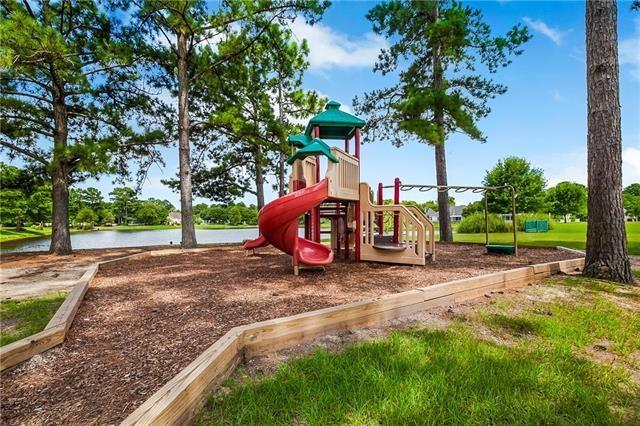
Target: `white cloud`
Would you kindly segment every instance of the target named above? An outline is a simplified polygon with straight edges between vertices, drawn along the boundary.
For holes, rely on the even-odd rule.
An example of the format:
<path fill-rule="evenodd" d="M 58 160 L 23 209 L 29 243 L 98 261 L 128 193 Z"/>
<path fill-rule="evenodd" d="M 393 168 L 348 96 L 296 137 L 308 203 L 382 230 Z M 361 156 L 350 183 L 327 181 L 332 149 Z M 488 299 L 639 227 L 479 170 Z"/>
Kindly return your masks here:
<path fill-rule="evenodd" d="M 630 65 L 630 72 L 633 77 L 640 80 L 640 18 L 635 18 L 635 33 L 633 36 L 624 39 L 619 42 L 619 59 L 620 65 Z"/>
<path fill-rule="evenodd" d="M 290 27 L 298 40 L 306 39 L 310 49 L 309 58 L 311 69 L 320 70 L 326 70 L 332 68 L 369 67 L 374 64 L 381 49 L 389 47 L 385 38 L 371 32 L 367 33 L 361 38 L 355 39 L 345 34 L 336 31 L 330 27 L 322 24 L 309 25 L 298 18 Z"/>
<path fill-rule="evenodd" d="M 631 147 L 630 147 L 623 150 L 622 154 L 623 164 L 623 180 L 626 185 L 636 182 L 640 182 L 640 149 Z"/>
<path fill-rule="evenodd" d="M 540 165 L 545 171 L 548 181 L 548 187 L 554 186 L 558 183 L 564 181 L 572 181 L 587 185 L 587 152 L 585 148 L 571 152 L 566 152 L 558 156 L 558 161 L 549 160 L 544 164 Z M 624 148 L 622 152 L 622 162 L 623 186 L 627 186 L 635 182 L 640 182 L 640 146 Z"/>
<path fill-rule="evenodd" d="M 559 102 L 563 100 L 564 100 L 564 98 L 558 90 L 554 90 L 552 93 L 552 97 L 554 101 Z"/>
<path fill-rule="evenodd" d="M 527 25 L 528 25 L 534 30 L 542 34 L 552 40 L 556 45 L 560 46 L 562 43 L 564 38 L 568 33 L 570 31 L 562 31 L 556 28 L 552 28 L 543 21 L 534 19 L 528 17 L 524 17 L 523 19 Z"/>

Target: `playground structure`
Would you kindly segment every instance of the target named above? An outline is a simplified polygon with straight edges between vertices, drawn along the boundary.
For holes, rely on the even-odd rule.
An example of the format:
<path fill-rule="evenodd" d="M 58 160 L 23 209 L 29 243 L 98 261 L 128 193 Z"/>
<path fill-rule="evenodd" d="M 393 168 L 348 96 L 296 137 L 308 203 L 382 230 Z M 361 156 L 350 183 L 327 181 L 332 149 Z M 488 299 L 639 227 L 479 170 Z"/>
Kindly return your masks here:
<path fill-rule="evenodd" d="M 355 261 L 369 261 L 418 265 L 425 265 L 427 258 L 434 259 L 435 243 L 435 232 L 433 224 L 418 208 L 399 204 L 385 205 L 374 203 L 371 190 L 368 184 L 360 181 L 360 133 L 366 126 L 366 122 L 339 109 L 340 103 L 332 101 L 326 105 L 325 110 L 310 120 L 303 134 L 292 135 L 288 138 L 294 152 L 287 161 L 292 166 L 289 193 L 265 205 L 258 215 L 260 237 L 244 244 L 245 249 L 252 250 L 269 244 L 292 256 L 295 275 L 305 266 L 322 266 L 333 262 L 334 253 L 349 260 L 352 250 Z M 384 215 L 393 215 L 393 233 L 385 234 Z M 340 140 L 344 142 L 344 149 L 329 146 L 324 140 Z M 327 166 L 325 176 L 321 178 L 320 168 L 322 157 L 326 158 Z M 304 236 L 299 235 L 299 217 L 304 217 Z M 330 245 L 321 244 L 322 234 L 330 234 Z M 328 229 L 321 228 L 321 218 L 331 225 Z M 354 154 L 350 153 L 350 140 L 354 138 Z"/>
<path fill-rule="evenodd" d="M 420 192 L 426 192 L 434 189 L 439 192 L 449 191 L 450 190 L 459 193 L 470 191 L 473 193 L 483 193 L 483 207 L 485 238 L 485 245 L 488 253 L 509 254 L 518 255 L 516 212 L 516 195 L 515 188 L 511 185 L 507 184 L 499 186 L 460 186 L 412 184 L 402 184 L 399 178 L 396 178 L 393 186 L 384 186 L 380 183 L 378 189 L 378 199 L 381 204 L 383 199 L 383 188 L 394 188 L 394 204 L 400 204 L 400 191 L 408 191 L 416 189 Z M 487 193 L 491 191 L 497 191 L 500 190 L 508 190 L 511 198 L 511 212 L 513 244 L 493 244 L 489 242 L 488 205 Z M 532 221 L 534 226 L 538 226 L 542 230 L 530 231 L 525 232 L 546 232 L 548 229 L 547 221 Z M 394 217 L 394 228 L 398 226 Z M 525 231 L 527 226 L 528 220 L 525 224 Z"/>
<path fill-rule="evenodd" d="M 428 190 L 482 193 L 484 200 L 485 242 L 488 253 L 518 254 L 515 220 L 513 225 L 513 244 L 489 244 L 487 191 L 509 190 L 511 197 L 511 216 L 515 219 L 515 191 L 511 185 L 493 186 L 455 186 L 403 184 L 396 178 L 393 186 L 378 185 L 377 202 L 373 198 L 373 192 L 367 183 L 360 181 L 360 133 L 366 126 L 366 122 L 339 109 L 340 103 L 330 101 L 324 111 L 310 119 L 304 133 L 288 137 L 293 151 L 287 161 L 292 167 L 288 194 L 266 205 L 259 213 L 260 238 L 245 243 L 244 249 L 251 250 L 270 244 L 293 257 L 294 274 L 298 275 L 300 268 L 322 266 L 332 262 L 335 254 L 348 259 L 353 250 L 355 262 L 366 261 L 415 265 L 426 265 L 426 259 L 435 260 L 435 227 L 425 213 L 415 206 L 401 204 L 399 192 L 415 189 L 424 192 Z M 383 188 L 394 188 L 393 204 L 384 205 Z M 324 140 L 344 140 L 344 149 L 329 146 Z M 320 167 L 323 156 L 327 162 L 326 174 L 321 178 Z M 304 218 L 304 236 L 299 235 L 300 216 Z M 330 234 L 330 245 L 322 244 L 322 234 Z M 330 224 L 328 230 L 321 227 L 322 218 Z M 354 139 L 354 155 L 350 154 L 350 139 Z"/>

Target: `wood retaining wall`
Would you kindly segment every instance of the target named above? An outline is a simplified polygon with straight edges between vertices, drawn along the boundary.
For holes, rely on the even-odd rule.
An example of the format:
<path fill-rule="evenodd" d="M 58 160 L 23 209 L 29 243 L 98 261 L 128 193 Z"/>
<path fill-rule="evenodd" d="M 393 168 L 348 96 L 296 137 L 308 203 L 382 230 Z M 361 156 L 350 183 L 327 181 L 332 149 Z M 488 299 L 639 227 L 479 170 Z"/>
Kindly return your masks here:
<path fill-rule="evenodd" d="M 65 339 L 79 307 L 88 289 L 89 284 L 98 271 L 101 265 L 133 258 L 176 254 L 186 251 L 182 249 L 165 249 L 161 250 L 143 252 L 91 264 L 74 286 L 43 331 L 24 338 L 4 346 L 0 347 L 0 372 L 62 343 Z M 193 252 L 210 250 L 215 247 L 206 247 L 187 250 Z"/>
<path fill-rule="evenodd" d="M 444 306 L 480 297 L 490 291 L 524 286 L 561 272 L 570 273 L 583 269 L 584 259 L 580 259 L 552 262 L 463 279 L 333 307 L 233 328 L 217 341 L 154 394 L 123 421 L 122 425 L 151 425 L 184 424 L 194 419 L 208 395 L 228 377 L 242 360 L 314 340 L 326 334 L 384 322 L 391 319 L 400 318 L 415 312 L 438 306 Z"/>

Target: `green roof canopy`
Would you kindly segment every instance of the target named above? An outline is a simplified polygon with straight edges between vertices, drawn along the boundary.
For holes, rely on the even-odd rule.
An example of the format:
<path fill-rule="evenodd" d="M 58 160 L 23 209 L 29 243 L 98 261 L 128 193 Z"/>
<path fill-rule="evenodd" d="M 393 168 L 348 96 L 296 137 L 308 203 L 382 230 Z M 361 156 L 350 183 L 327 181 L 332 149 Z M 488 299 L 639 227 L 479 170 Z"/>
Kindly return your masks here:
<path fill-rule="evenodd" d="M 366 122 L 350 114 L 340 110 L 340 103 L 333 101 L 329 101 L 325 107 L 325 110 L 311 119 L 308 124 L 305 130 L 305 135 L 312 136 L 313 127 L 318 126 L 320 130 L 320 137 L 324 139 L 343 139 L 353 137 L 356 128 L 365 128 Z"/>
<path fill-rule="evenodd" d="M 291 145 L 294 146 L 298 148 L 303 148 L 311 143 L 312 139 L 311 137 L 305 134 L 297 134 L 289 136 L 288 140 Z"/>
<path fill-rule="evenodd" d="M 288 164 L 293 164 L 296 160 L 305 158 L 311 156 L 317 156 L 322 155 L 326 156 L 329 160 L 335 163 L 338 163 L 338 159 L 331 153 L 331 149 L 325 142 L 318 138 L 314 138 L 311 143 L 306 146 L 302 148 L 297 150 L 287 161 Z"/>

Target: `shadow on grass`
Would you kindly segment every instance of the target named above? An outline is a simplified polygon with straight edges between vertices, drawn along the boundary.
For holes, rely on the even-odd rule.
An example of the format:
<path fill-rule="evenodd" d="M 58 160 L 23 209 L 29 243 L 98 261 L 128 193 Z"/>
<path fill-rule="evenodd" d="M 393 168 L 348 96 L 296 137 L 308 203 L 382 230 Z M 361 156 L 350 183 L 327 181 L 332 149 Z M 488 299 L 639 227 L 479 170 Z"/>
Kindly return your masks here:
<path fill-rule="evenodd" d="M 319 349 L 313 356 L 292 360 L 281 366 L 275 375 L 256 382 L 240 381 L 229 383 L 230 391 L 225 397 L 211 399 L 197 424 L 495 424 L 621 424 L 628 420 L 609 408 L 609 403 L 628 411 L 633 404 L 634 392 L 622 390 L 615 380 L 619 377 L 598 373 L 597 367 L 588 360 L 551 348 L 534 354 L 522 348 L 508 348 L 475 338 L 467 328 L 459 325 L 447 331 L 416 330 L 395 332 L 383 340 L 352 345 L 337 355 Z M 513 326 L 520 329 L 530 327 L 521 324 Z"/>
<path fill-rule="evenodd" d="M 540 328 L 539 324 L 533 322 L 526 318 L 520 317 L 513 317 L 501 314 L 489 313 L 482 315 L 485 323 L 492 328 L 505 331 L 515 336 L 521 336 L 539 333 Z"/>

